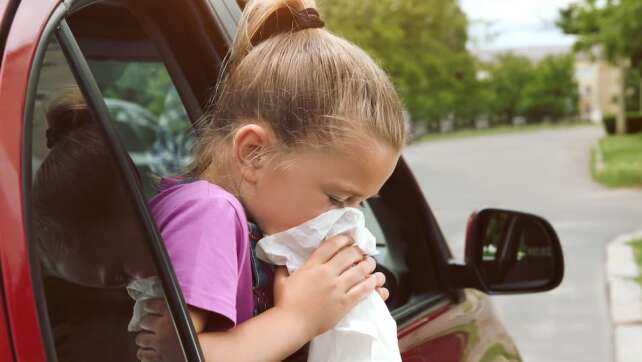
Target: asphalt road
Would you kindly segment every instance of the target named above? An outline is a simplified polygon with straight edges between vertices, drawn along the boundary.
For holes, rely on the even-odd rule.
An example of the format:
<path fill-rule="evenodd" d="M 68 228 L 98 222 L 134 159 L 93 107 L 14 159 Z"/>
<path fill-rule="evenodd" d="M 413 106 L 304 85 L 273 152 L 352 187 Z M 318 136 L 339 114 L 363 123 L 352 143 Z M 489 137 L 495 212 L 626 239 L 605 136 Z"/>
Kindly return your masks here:
<path fill-rule="evenodd" d="M 589 169 L 590 149 L 603 134 L 599 127 L 586 126 L 525 133 L 498 135 L 436 141 L 410 146 L 404 153 L 416 176 L 457 258 L 463 258 L 464 229 L 467 217 L 473 210 L 494 207 L 527 211 L 544 217 L 550 221 L 560 236 L 565 256 L 566 272 L 562 286 L 548 293 L 494 297 L 495 305 L 499 315 L 515 341 L 526 362 L 562 362 L 583 361 L 608 362 L 613 360 L 611 327 L 608 314 L 604 268 L 605 262 L 605 244 L 620 234 L 642 229 L 642 190 L 626 189 L 608 189 L 592 182 Z"/>

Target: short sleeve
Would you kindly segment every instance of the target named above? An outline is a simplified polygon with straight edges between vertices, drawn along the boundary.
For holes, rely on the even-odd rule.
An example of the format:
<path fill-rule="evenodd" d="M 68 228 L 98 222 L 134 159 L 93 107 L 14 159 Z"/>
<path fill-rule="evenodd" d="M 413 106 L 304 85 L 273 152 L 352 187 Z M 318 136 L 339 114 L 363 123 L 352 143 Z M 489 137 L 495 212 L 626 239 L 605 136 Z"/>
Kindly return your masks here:
<path fill-rule="evenodd" d="M 159 228 L 186 303 L 193 306 L 223 315 L 236 324 L 237 320 L 236 300 L 237 299 L 239 274 L 238 241 L 238 230 L 241 226 L 235 210 L 228 200 L 222 197 L 198 195 L 187 196 L 180 194 L 167 199 L 163 208 L 170 211 Z"/>

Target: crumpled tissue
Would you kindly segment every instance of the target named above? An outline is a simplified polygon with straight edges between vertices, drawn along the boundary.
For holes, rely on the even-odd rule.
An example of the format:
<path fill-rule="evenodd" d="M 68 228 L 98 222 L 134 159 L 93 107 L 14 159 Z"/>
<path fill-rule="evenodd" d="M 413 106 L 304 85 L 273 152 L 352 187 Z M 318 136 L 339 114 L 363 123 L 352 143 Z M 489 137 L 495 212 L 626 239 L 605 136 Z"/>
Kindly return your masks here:
<path fill-rule="evenodd" d="M 396 323 L 378 292 L 374 292 L 358 304 L 339 321 L 335 327 L 313 339 L 310 343 L 308 362 L 322 361 L 331 362 L 401 361 L 398 344 Z M 279 233 L 264 237 L 257 244 L 257 257 L 269 263 L 277 265 L 285 265 L 291 274 L 303 265 L 308 256 L 327 238 L 341 234 L 349 236 L 362 251 L 370 255 L 376 254 L 376 239 L 366 227 L 363 213 L 354 207 L 330 210 L 300 225 Z"/>
<path fill-rule="evenodd" d="M 135 302 L 132 317 L 128 325 L 128 331 L 133 332 L 138 332 L 142 330 L 140 323 L 144 315 L 143 301 L 150 299 L 161 298 L 164 296 L 162 287 L 157 276 L 152 276 L 152 277 L 136 279 L 129 283 L 126 288 L 128 294 Z"/>

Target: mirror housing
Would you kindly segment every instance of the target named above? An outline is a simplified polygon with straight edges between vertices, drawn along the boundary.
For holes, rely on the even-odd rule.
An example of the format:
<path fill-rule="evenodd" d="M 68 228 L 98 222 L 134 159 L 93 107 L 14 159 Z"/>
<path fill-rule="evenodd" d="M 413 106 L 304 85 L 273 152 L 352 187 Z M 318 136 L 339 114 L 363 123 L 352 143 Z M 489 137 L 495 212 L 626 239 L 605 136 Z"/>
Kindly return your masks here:
<path fill-rule="evenodd" d="M 564 271 L 564 265 L 562 249 L 556 233 L 550 223 L 539 216 L 510 210 L 492 209 L 485 209 L 477 213 L 472 213 L 468 222 L 465 249 L 465 265 L 450 264 L 449 269 L 454 288 L 474 288 L 489 294 L 510 294 L 540 292 L 554 289 L 562 282 Z"/>

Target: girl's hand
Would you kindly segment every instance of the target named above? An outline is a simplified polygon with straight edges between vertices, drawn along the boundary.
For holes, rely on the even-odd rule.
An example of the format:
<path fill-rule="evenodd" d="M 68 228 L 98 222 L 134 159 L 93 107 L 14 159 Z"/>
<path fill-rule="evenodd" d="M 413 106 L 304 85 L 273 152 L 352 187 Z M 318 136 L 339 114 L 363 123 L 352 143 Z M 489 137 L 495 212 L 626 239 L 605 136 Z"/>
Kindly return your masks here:
<path fill-rule="evenodd" d="M 172 362 L 185 360 L 179 340 L 176 334 L 172 318 L 163 299 L 152 299 L 143 301 L 144 311 L 145 314 L 142 319 L 140 325 L 143 330 L 137 333 L 135 341 L 138 348 L 137 357 L 139 361 L 148 362 L 159 362 L 163 361 Z"/>
<path fill-rule="evenodd" d="M 276 269 L 274 287 L 274 300 L 275 308 L 292 315 L 306 325 L 306 330 L 310 339 L 330 329 L 350 310 L 359 302 L 376 289 L 385 301 L 389 292 L 382 287 L 385 282 L 385 276 L 381 273 L 375 273 L 371 275 L 377 265 L 374 259 L 363 254 L 360 249 L 353 245 L 353 241 L 346 236 L 340 235 L 327 240 L 312 254 L 301 268 L 288 277 L 286 269 L 281 267 Z"/>

